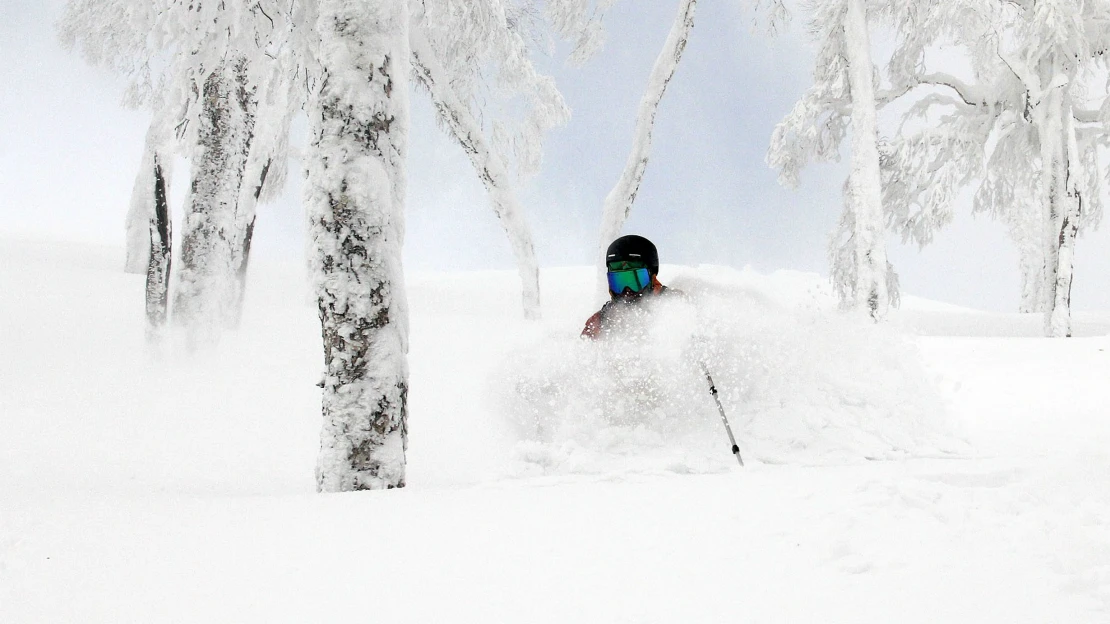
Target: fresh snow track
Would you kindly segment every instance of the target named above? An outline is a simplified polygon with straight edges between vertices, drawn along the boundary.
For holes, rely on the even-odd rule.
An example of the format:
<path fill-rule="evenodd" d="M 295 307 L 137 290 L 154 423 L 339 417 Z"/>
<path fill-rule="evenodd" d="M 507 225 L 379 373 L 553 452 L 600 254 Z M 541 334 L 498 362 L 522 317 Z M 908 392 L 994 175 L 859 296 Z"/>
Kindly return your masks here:
<path fill-rule="evenodd" d="M 744 470 L 733 465 L 707 396 L 680 421 L 611 423 L 596 435 L 562 403 L 546 413 L 563 425 L 564 438 L 543 439 L 521 433 L 519 415 L 505 411 L 515 381 L 548 376 L 582 385 L 588 377 L 554 375 L 580 362 L 567 351 L 592 349 L 574 339 L 588 313 L 593 274 L 589 268 L 544 270 L 545 322 L 521 321 L 514 272 L 409 275 L 412 315 L 410 488 L 328 496 L 313 494 L 312 468 L 318 443 L 319 328 L 296 266 L 253 265 L 243 328 L 213 352 L 184 356 L 171 342 L 162 360 L 151 358 L 142 342 L 141 277 L 122 274 L 120 250 L 71 244 L 0 241 L 0 570 L 0 622 L 458 622 L 1105 622 L 1110 620 L 1110 517 L 1109 341 L 1101 336 L 1107 315 L 1084 315 L 1085 338 L 1058 341 L 1023 337 L 1030 318 L 956 310 L 910 299 L 888 328 L 872 331 L 835 315 L 820 277 L 800 274 L 664 267 L 663 279 L 703 298 L 698 327 L 758 348 L 746 359 L 719 352 L 709 354 L 750 375 L 727 405 L 743 443 L 757 451 Z M 869 461 L 877 441 L 893 439 L 902 449 Z M 780 388 L 792 389 L 785 406 L 756 400 Z M 684 353 L 664 335 L 660 358 Z M 879 375 L 880 383 L 862 383 L 857 375 Z"/>

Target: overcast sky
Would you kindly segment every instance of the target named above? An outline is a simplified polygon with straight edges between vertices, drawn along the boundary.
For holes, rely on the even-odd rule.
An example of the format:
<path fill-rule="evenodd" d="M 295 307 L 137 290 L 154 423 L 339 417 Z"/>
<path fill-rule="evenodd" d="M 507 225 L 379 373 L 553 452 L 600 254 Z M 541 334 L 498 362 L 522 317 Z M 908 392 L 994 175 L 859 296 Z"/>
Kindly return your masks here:
<path fill-rule="evenodd" d="M 759 270 L 794 269 L 827 274 L 826 242 L 840 212 L 844 164 L 816 165 L 804 170 L 799 190 L 782 189 L 764 159 L 771 131 L 809 84 L 813 51 L 797 19 L 785 36 L 773 40 L 752 30 L 751 15 L 739 0 L 698 3 L 691 39 L 657 116 L 653 155 L 626 231 L 654 239 L 665 263 L 750 265 Z M 122 82 L 101 70 L 93 69 L 59 47 L 52 27 L 64 3 L 60 0 L 0 0 L 0 236 L 60 238 L 122 245 L 124 220 L 149 115 L 121 108 Z M 543 170 L 520 191 L 535 232 L 540 266 L 584 265 L 593 259 L 602 201 L 619 176 L 630 148 L 637 105 L 678 6 L 677 0 L 621 0 L 606 18 L 607 46 L 584 68 L 570 68 L 550 58 L 539 62 L 555 76 L 573 113 L 570 123 L 549 135 Z M 512 267 L 511 251 L 466 156 L 438 130 L 425 95 L 415 92 L 410 154 L 406 261 L 408 268 L 453 270 Z M 961 210 L 954 224 L 923 252 L 892 239 L 890 254 L 906 293 L 990 310 L 1015 311 L 1019 297 L 1018 259 L 1001 226 Z M 304 247 L 299 175 L 292 175 L 283 199 L 260 209 L 255 248 L 260 256 L 300 256 Z M 1080 239 L 1073 298 L 1076 309 L 1110 309 L 1110 237 L 1100 232 Z M 171 193 L 179 211 L 188 181 L 180 166 Z"/>

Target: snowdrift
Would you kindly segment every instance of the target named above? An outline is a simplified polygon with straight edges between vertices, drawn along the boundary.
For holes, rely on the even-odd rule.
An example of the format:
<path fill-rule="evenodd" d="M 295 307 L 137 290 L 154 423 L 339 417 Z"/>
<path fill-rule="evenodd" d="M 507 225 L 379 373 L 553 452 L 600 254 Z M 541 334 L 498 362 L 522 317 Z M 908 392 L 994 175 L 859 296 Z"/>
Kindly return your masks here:
<path fill-rule="evenodd" d="M 672 285 L 686 295 L 662 301 L 606 340 L 591 342 L 567 333 L 552 333 L 513 352 L 493 375 L 497 409 L 513 424 L 521 440 L 516 451 L 526 473 L 600 473 L 621 470 L 700 472 L 724 470 L 734 461 L 702 367 L 711 371 L 744 457 L 766 463 L 818 464 L 950 454 L 960 451 L 961 443 L 952 436 L 947 410 L 921 363 L 916 347 L 896 331 L 836 311 L 832 295 L 817 276 L 783 272 L 770 276 L 718 267 L 673 270 Z"/>

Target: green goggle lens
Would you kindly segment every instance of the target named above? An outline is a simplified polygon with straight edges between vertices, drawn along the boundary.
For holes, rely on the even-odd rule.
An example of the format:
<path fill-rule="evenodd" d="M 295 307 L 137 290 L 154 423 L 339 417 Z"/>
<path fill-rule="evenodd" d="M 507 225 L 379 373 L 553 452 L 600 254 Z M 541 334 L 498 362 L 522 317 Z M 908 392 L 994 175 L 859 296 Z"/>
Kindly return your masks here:
<path fill-rule="evenodd" d="M 621 270 L 615 271 L 611 270 L 607 273 L 609 290 L 614 294 L 621 294 L 627 289 L 634 293 L 639 293 L 649 286 L 651 282 L 649 271 L 645 268 L 637 268 L 639 269 Z"/>

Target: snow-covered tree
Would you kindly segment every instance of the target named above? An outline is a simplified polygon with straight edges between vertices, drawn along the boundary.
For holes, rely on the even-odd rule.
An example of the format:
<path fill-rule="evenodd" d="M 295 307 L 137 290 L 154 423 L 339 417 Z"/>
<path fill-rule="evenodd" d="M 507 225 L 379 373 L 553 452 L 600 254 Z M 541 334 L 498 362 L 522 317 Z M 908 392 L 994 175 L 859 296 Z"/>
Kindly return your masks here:
<path fill-rule="evenodd" d="M 652 134 L 658 109 L 667 87 L 676 71 L 694 23 L 696 0 L 681 0 L 676 16 L 664 45 L 652 68 L 647 87 L 639 105 L 633 142 L 624 170 L 616 184 L 606 197 L 603 205 L 598 253 L 597 297 L 604 299 L 607 291 L 605 253 L 608 246 L 619 234 L 630 213 L 648 164 L 651 152 Z"/>
<path fill-rule="evenodd" d="M 454 94 L 446 74 L 422 29 L 414 27 L 411 38 L 415 79 L 431 96 L 439 118 L 467 154 L 490 196 L 492 206 L 509 238 L 520 274 L 525 318 L 537 319 L 540 315 L 539 269 L 530 230 L 524 220 L 524 213 L 513 189 L 509 172 L 499 156 L 488 144 L 479 123 L 470 113 L 467 107 Z"/>
<path fill-rule="evenodd" d="M 238 234 L 232 245 L 232 265 L 235 271 L 232 299 L 227 311 L 229 328 L 237 328 L 241 319 L 246 283 L 246 278 L 259 203 L 275 200 L 283 188 L 288 170 L 289 132 L 294 115 L 301 110 L 301 103 L 304 99 L 299 90 L 283 72 L 288 71 L 279 63 L 273 63 L 273 74 L 259 90 L 266 95 L 258 97 L 256 119 L 236 208 L 234 232 Z"/>
<path fill-rule="evenodd" d="M 307 62 L 307 41 L 294 28 L 308 7 L 267 2 L 224 2 L 189 5 L 192 10 L 178 26 L 177 37 L 191 49 L 223 52 L 220 58 L 207 52 L 207 60 L 190 64 L 183 73 L 205 75 L 205 81 L 192 83 L 200 93 L 191 145 L 187 145 L 194 172 L 182 234 L 182 258 L 174 305 L 174 320 L 186 328 L 192 337 L 213 342 L 224 327 L 239 324 L 257 205 L 266 188 L 279 189 L 284 176 L 288 131 L 293 112 L 305 98 L 292 84 Z"/>
<path fill-rule="evenodd" d="M 288 80 L 274 80 L 274 73 L 294 70 L 288 47 L 290 15 L 302 10 L 264 1 L 227 1 L 207 3 L 183 3 L 172 0 L 70 0 L 59 28 L 63 42 L 79 47 L 88 61 L 111 68 L 130 78 L 127 103 L 151 108 L 156 118 L 174 127 L 173 133 L 163 133 L 166 165 L 176 152 L 190 159 L 193 173 L 181 236 L 181 255 L 173 315 L 194 338 L 217 335 L 220 327 L 237 320 L 242 288 L 237 276 L 245 266 L 247 231 L 253 221 L 255 197 L 242 189 L 261 186 L 261 168 L 268 170 L 267 180 L 281 179 L 284 162 L 261 156 L 262 167 L 249 165 L 249 153 L 260 111 L 258 103 L 271 100 L 270 87 L 283 87 L 288 94 Z M 134 200 L 128 218 L 128 270 L 135 271 L 148 254 L 137 231 L 151 218 L 152 203 Z M 288 129 L 262 123 L 273 135 L 284 136 Z M 136 187 L 149 176 L 145 163 Z M 281 144 L 281 140 L 268 135 L 268 145 Z M 278 118 L 288 120 L 285 109 L 277 112 Z"/>
<path fill-rule="evenodd" d="M 190 190 L 221 189 L 225 197 L 218 198 L 191 193 L 182 235 L 184 249 L 204 250 L 182 264 L 175 316 L 194 333 L 213 333 L 221 316 L 233 327 L 239 320 L 256 205 L 270 188 L 281 188 L 289 120 L 306 95 L 294 85 L 315 61 L 313 27 L 305 20 L 317 10 L 315 1 L 287 4 L 262 1 L 180 3 L 169 0 L 70 0 L 62 30 L 63 38 L 80 45 L 88 60 L 111 67 L 132 78 L 132 101 L 151 105 L 185 103 L 180 135 L 183 153 L 194 162 L 194 171 L 206 175 L 217 173 L 221 180 L 193 180 Z M 450 0 L 425 0 L 413 6 L 413 23 L 443 71 L 435 93 L 451 93 L 456 110 L 445 118 L 444 100 L 436 103 L 445 127 L 467 152 L 490 193 L 491 202 L 510 239 L 521 272 L 525 315 L 531 319 L 539 316 L 538 270 L 531 235 L 512 187 L 514 180 L 533 174 L 540 164 L 542 134 L 570 117 L 553 80 L 537 72 L 528 57 L 532 48 L 550 44 L 549 36 L 573 40 L 572 60 L 584 60 L 602 44 L 600 17 L 610 0 L 549 0 L 541 5 L 530 0 L 486 0 L 464 4 Z M 248 163 L 228 169 L 195 167 L 211 154 L 211 138 L 199 140 L 205 114 L 203 93 L 215 68 L 226 69 L 239 60 L 247 62 L 235 91 L 246 106 L 244 114 L 219 117 L 239 127 L 225 129 L 227 158 Z M 146 223 L 146 214 L 132 211 L 128 221 L 128 270 L 138 271 L 147 250 L 134 224 Z M 465 135 L 450 121 L 469 118 L 472 126 Z M 160 97 L 166 86 L 174 89 L 172 97 Z"/>
<path fill-rule="evenodd" d="M 838 160 L 840 147 L 850 123 L 852 129 L 850 174 L 845 187 L 844 210 L 830 245 L 831 272 L 834 285 L 845 308 L 863 310 L 876 320 L 884 318 L 892 299 L 897 297 L 896 279 L 886 257 L 885 220 L 882 204 L 882 184 L 878 143 L 875 70 L 871 57 L 868 13 L 871 9 L 865 0 L 821 0 L 813 3 L 809 26 L 819 45 L 813 84 L 785 119 L 775 127 L 767 157 L 769 165 L 780 170 L 780 182 L 787 186 L 796 186 L 800 169 L 811 160 Z"/>
<path fill-rule="evenodd" d="M 390 0 L 372 3 L 355 0 L 320 0 L 317 27 L 321 73 L 308 103 L 312 140 L 306 155 L 306 204 L 312 248 L 311 261 L 323 335 L 326 374 L 323 385 L 324 427 L 317 470 L 317 486 L 320 491 L 344 491 L 405 486 L 405 449 L 407 445 L 407 313 L 401 257 L 407 140 L 409 120 L 408 85 L 410 56 L 408 0 Z"/>
<path fill-rule="evenodd" d="M 193 148 L 193 177 L 182 229 L 181 260 L 174 302 L 174 322 L 185 327 L 193 338 L 213 339 L 224 326 L 229 304 L 235 297 L 235 277 L 238 271 L 234 250 L 244 237 L 236 218 L 236 209 L 240 198 L 256 114 L 256 96 L 247 78 L 247 61 L 240 57 L 219 64 L 207 77 L 202 86 L 202 110 L 197 121 L 196 144 Z"/>
<path fill-rule="evenodd" d="M 172 223 L 167 196 L 172 167 L 172 158 L 167 158 L 166 142 L 162 119 L 155 118 L 148 132 L 139 174 L 133 190 L 131 207 L 128 222 L 128 235 L 142 235 L 146 237 L 146 253 L 141 256 L 133 252 L 128 254 L 128 263 L 145 261 L 144 273 L 146 274 L 145 301 L 148 340 L 155 341 L 159 338 L 167 320 L 170 272 L 172 263 Z M 140 227 L 138 220 L 144 220 Z"/>
<path fill-rule="evenodd" d="M 969 2 L 932 1 L 900 8 L 906 14 L 897 21 L 908 26 L 899 33 L 903 43 L 892 59 L 890 72 L 893 94 L 916 90 L 923 93 L 902 122 L 909 129 L 891 145 L 888 202 L 900 209 L 892 215 L 892 222 L 906 238 L 923 244 L 951 218 L 952 203 L 961 188 L 977 183 L 973 210 L 989 213 L 1005 223 L 1020 252 L 1022 275 L 1022 311 L 1044 311 L 1046 336 L 1066 336 L 1071 334 L 1070 299 L 1076 238 L 1080 228 L 1096 223 L 1101 216 L 1102 180 L 1106 173 L 1097 151 L 1109 141 L 1105 122 L 1110 119 L 1105 54 L 1110 44 L 1110 2 L 1065 0 Z M 970 81 L 930 66 L 927 52 L 949 42 L 967 48 L 972 77 Z"/>
<path fill-rule="evenodd" d="M 324 424 L 316 478 L 321 491 L 388 488 L 404 486 L 407 431 L 407 312 L 401 267 L 406 143 L 409 112 L 407 80 L 411 74 L 428 91 L 445 127 L 469 155 L 511 240 L 524 279 L 526 303 L 538 314 L 538 289 L 531 240 L 511 188 L 508 162 L 526 174 L 538 167 L 542 132 L 566 119 L 566 109 L 551 79 L 536 72 L 530 61 L 525 19 L 530 13 L 511 3 L 494 0 L 465 4 L 431 1 L 417 4 L 399 0 L 370 4 L 353 0 L 320 0 L 317 24 L 319 73 L 308 105 L 313 137 L 307 153 L 306 203 L 308 207 L 315 283 L 325 344 Z M 565 20 L 551 29 L 560 34 L 589 31 L 590 20 L 578 19 L 587 3 L 565 0 L 551 4 L 547 18 Z M 579 38 L 578 47 L 590 48 L 595 34 Z M 495 70 L 497 79 L 483 78 L 483 71 Z M 485 129 L 478 120 L 485 118 L 496 120 Z"/>
<path fill-rule="evenodd" d="M 429 92 L 442 125 L 463 148 L 488 192 L 493 208 L 509 238 L 521 277 L 525 318 L 540 317 L 539 274 L 530 230 L 514 189 L 514 181 L 526 179 L 538 170 L 542 154 L 542 138 L 548 130 L 569 120 L 569 111 L 552 78 L 538 72 L 529 58 L 533 49 L 551 46 L 553 38 L 573 41 L 569 57 L 572 63 L 583 63 L 600 48 L 604 37 L 600 19 L 613 0 L 491 0 L 462 4 L 445 0 L 429 0 L 415 5 L 412 43 L 416 82 Z"/>
<path fill-rule="evenodd" d="M 526 308 L 538 315 L 538 276 L 529 234 L 511 188 L 511 175 L 528 175 L 539 166 L 542 134 L 567 118 L 568 112 L 551 78 L 537 72 L 528 56 L 551 36 L 574 40 L 572 59 L 584 59 L 601 44 L 600 16 L 608 0 L 548 0 L 541 9 L 530 0 L 420 1 L 312 0 L 288 4 L 225 2 L 182 5 L 171 0 L 71 0 L 70 32 L 91 60 L 114 66 L 132 79 L 137 100 L 163 113 L 182 104 L 175 135 L 195 167 L 183 242 L 180 294 L 174 310 L 196 330 L 213 329 L 222 318 L 234 322 L 238 312 L 227 314 L 227 304 L 242 301 L 241 280 L 249 254 L 255 203 L 264 197 L 284 159 L 290 113 L 306 97 L 312 139 L 305 155 L 307 209 L 314 285 L 319 306 L 325 357 L 323 425 L 316 480 L 321 491 L 398 487 L 405 483 L 407 367 L 407 315 L 401 266 L 409 77 L 414 72 L 430 93 L 446 128 L 469 154 L 512 241 L 525 281 Z M 162 59 L 157 84 L 172 87 L 166 96 L 154 86 L 149 67 Z M 113 28 L 129 23 L 121 38 Z"/>
<path fill-rule="evenodd" d="M 531 233 L 514 189 L 514 181 L 532 175 L 540 166 L 542 138 L 548 130 L 569 120 L 569 112 L 552 79 L 538 72 L 529 59 L 531 50 L 540 44 L 540 16 L 531 2 L 486 0 L 465 5 L 445 0 L 433 0 L 414 5 L 411 43 L 415 81 L 429 93 L 442 126 L 465 151 L 490 196 L 491 204 L 509 238 L 521 277 L 524 313 L 527 319 L 540 317 L 539 273 Z M 590 3 L 582 0 L 565 0 L 547 3 L 545 17 L 556 35 L 576 40 L 573 58 L 583 59 L 597 47 L 600 36 Z"/>

